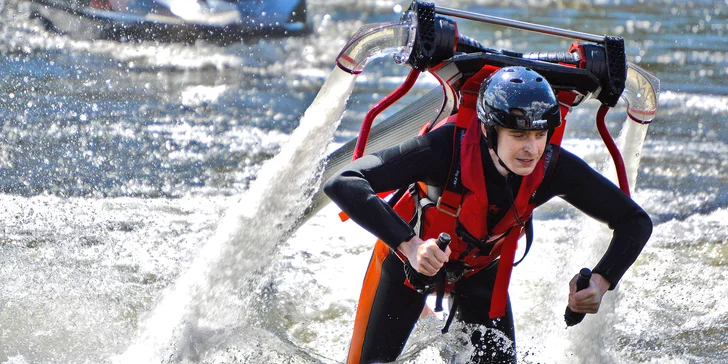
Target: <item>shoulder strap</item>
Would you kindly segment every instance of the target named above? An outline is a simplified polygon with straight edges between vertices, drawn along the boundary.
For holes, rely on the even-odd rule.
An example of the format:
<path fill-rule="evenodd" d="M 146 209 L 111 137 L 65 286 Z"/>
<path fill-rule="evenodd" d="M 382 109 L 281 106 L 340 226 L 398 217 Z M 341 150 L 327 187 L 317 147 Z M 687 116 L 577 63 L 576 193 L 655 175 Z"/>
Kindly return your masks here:
<path fill-rule="evenodd" d="M 459 216 L 463 192 L 463 188 L 461 175 L 460 160 L 461 141 L 467 129 L 462 127 L 457 122 L 454 134 L 452 159 L 448 174 L 448 178 L 444 187 L 441 195 L 437 202 L 437 208 L 444 213 L 455 217 Z"/>
<path fill-rule="evenodd" d="M 479 125 L 479 123 L 473 123 L 473 118 L 477 118 L 476 113 L 476 102 L 479 88 L 482 81 L 489 75 L 497 70 L 497 67 L 486 65 L 477 73 L 468 79 L 461 89 L 461 106 L 456 117 L 456 126 L 454 135 L 453 150 L 453 158 L 450 168 L 446 185 L 440 198 L 437 203 L 438 209 L 444 213 L 448 214 L 455 217 L 459 216 L 460 209 L 464 188 L 462 182 L 461 149 L 462 141 L 469 127 L 474 127 Z"/>

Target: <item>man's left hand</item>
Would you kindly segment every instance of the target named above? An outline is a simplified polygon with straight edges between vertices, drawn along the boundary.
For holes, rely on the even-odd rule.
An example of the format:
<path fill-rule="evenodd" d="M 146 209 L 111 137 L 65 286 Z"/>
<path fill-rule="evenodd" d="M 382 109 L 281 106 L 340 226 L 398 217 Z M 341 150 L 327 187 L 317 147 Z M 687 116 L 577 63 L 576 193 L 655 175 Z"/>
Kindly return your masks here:
<path fill-rule="evenodd" d="M 601 304 L 602 298 L 610 286 L 610 282 L 600 275 L 598 274 L 593 274 L 590 281 L 589 287 L 579 291 L 576 290 L 576 284 L 578 277 L 577 273 L 569 283 L 570 289 L 568 300 L 568 305 L 572 312 L 587 313 L 597 313 Z"/>

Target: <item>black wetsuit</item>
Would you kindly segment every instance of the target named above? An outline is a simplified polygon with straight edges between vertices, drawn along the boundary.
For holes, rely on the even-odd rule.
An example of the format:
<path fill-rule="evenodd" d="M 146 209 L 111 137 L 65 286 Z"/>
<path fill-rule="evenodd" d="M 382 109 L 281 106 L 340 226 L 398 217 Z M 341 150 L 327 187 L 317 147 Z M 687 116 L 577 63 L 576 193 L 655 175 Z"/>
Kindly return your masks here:
<path fill-rule="evenodd" d="M 398 216 L 386 202 L 376 196 L 377 192 L 388 191 L 404 188 L 417 180 L 439 188 L 446 183 L 453 150 L 454 124 L 448 124 L 422 136 L 409 140 L 398 146 L 362 157 L 348 165 L 326 182 L 324 191 L 351 219 L 386 243 L 392 249 L 396 249 L 399 244 L 412 238 L 416 234 L 410 225 Z M 644 210 L 611 182 L 595 171 L 582 160 L 569 152 L 562 149 L 553 171 L 537 191 L 536 207 L 557 195 L 592 218 L 607 224 L 613 231 L 613 237 L 607 251 L 593 270 L 608 280 L 613 288 L 640 253 L 652 231 L 652 222 Z M 394 360 L 400 353 L 424 305 L 425 296 L 405 286 L 402 262 L 391 253 L 382 264 L 379 286 L 372 304 L 360 358 L 361 362 L 384 362 Z M 464 322 L 481 324 L 498 329 L 512 340 L 509 350 L 487 350 L 495 345 L 485 343 L 484 357 L 472 359 L 479 362 L 515 362 L 515 340 L 512 316 L 509 303 L 506 317 L 494 321 L 488 318 L 489 305 L 496 269 L 496 265 L 457 282 L 453 290 L 459 302 L 458 318 Z M 522 178 L 518 176 L 507 181 L 496 169 L 484 141 L 481 137 L 481 148 L 489 205 L 488 228 L 492 229 L 511 204 L 508 187 L 517 194 Z M 474 344 L 482 343 L 495 338 L 474 338 Z"/>

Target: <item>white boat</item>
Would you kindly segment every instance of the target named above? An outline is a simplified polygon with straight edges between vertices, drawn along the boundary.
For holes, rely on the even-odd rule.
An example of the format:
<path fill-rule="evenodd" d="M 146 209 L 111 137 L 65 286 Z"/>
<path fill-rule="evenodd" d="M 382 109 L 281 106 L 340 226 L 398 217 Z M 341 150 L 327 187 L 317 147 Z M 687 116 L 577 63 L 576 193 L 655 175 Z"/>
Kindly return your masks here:
<path fill-rule="evenodd" d="M 263 38 L 283 37 L 309 34 L 312 28 L 307 12 L 306 0 L 19 0 L 18 7 L 26 10 L 31 17 L 39 18 L 49 30 L 68 35 L 73 38 L 90 39 L 106 39 L 122 41 L 133 41 L 146 40 L 168 42 L 193 42 L 200 39 L 223 44 Z"/>

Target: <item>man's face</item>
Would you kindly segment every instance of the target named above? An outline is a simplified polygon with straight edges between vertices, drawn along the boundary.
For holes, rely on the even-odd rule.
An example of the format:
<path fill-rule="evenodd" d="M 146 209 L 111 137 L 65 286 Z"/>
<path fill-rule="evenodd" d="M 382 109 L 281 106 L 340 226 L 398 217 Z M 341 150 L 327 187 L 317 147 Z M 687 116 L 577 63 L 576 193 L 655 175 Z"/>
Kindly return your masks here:
<path fill-rule="evenodd" d="M 498 156 L 511 171 L 521 176 L 525 176 L 531 173 L 535 168 L 543 153 L 547 143 L 547 136 L 548 132 L 546 130 L 532 131 L 524 131 L 504 128 L 496 126 L 498 140 L 497 144 L 498 152 Z M 497 162 L 495 166 L 500 166 Z"/>

